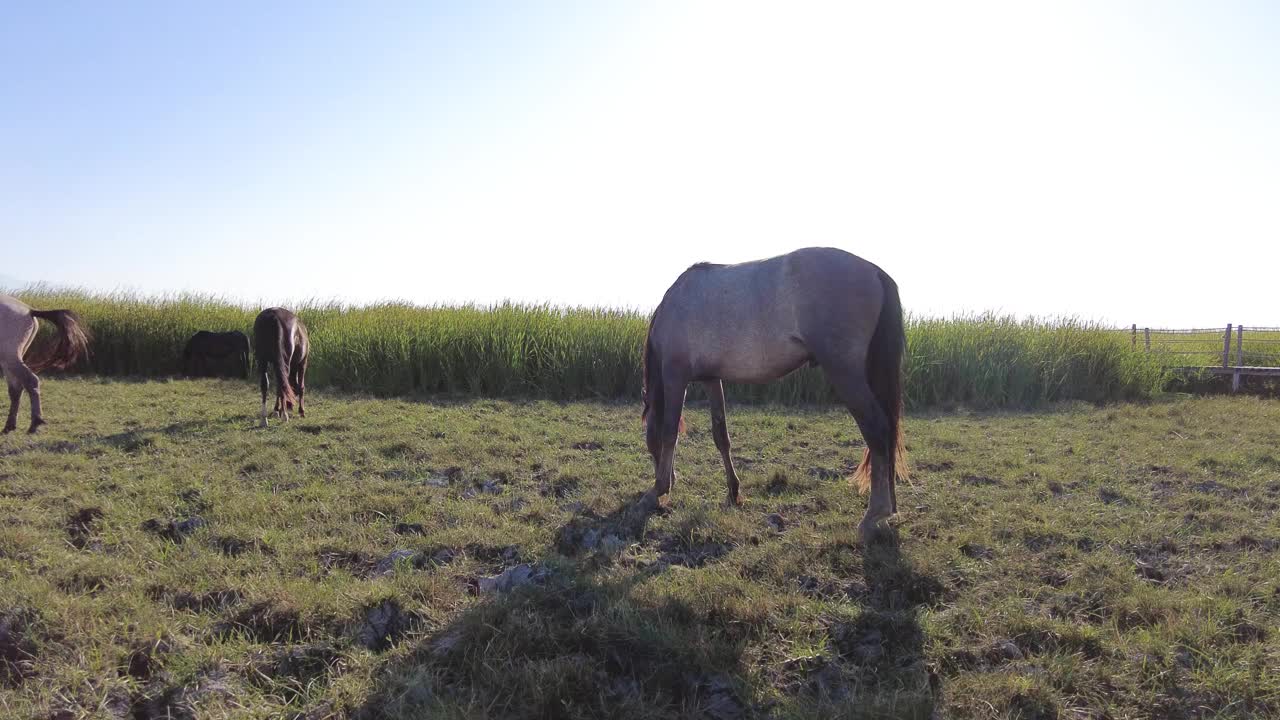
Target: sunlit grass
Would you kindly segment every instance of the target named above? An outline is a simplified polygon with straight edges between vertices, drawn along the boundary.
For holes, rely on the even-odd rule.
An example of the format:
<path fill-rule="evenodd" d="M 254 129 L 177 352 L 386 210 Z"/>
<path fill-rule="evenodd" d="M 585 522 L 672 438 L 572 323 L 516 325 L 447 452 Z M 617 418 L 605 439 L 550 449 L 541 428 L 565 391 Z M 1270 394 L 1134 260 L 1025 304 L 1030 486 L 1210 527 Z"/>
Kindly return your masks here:
<path fill-rule="evenodd" d="M 691 414 L 678 452 L 679 483 L 665 512 L 636 513 L 635 499 L 653 484 L 653 469 L 633 407 L 611 403 L 491 400 L 424 402 L 324 391 L 315 393 L 307 417 L 256 429 L 256 393 L 240 381 L 140 382 L 53 378 L 44 384 L 48 425 L 35 437 L 16 432 L 0 439 L 0 718 L 543 718 L 635 720 L 725 718 L 1230 718 L 1276 717 L 1280 702 L 1280 535 L 1275 520 L 1280 501 L 1280 405 L 1255 397 L 1167 398 L 1140 404 L 1059 403 L 1034 412 L 918 412 L 906 418 L 915 477 L 899 486 L 898 544 L 868 547 L 852 542 L 867 500 L 843 479 L 862 454 L 855 424 L 841 408 L 739 407 L 729 413 L 745 504 L 723 507 L 724 473 L 705 408 Z M 509 592 L 479 593 L 480 582 L 524 565 L 537 578 Z"/>

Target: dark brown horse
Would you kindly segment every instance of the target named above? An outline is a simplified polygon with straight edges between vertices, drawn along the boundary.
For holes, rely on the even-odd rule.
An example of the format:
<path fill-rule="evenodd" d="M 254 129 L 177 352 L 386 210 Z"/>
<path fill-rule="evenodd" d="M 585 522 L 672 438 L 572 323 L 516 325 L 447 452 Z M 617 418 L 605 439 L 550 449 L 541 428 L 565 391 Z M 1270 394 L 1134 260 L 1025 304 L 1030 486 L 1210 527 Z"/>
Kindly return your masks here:
<path fill-rule="evenodd" d="M 653 458 L 656 477 L 652 500 L 659 500 L 670 492 L 675 480 L 674 459 L 688 383 L 704 382 L 710 401 L 713 438 L 724 462 L 728 491 L 727 504 L 739 503 L 739 481 L 731 459 L 722 382 L 759 383 L 774 381 L 807 364 L 820 367 L 855 420 L 868 447 L 854 477 L 862 491 L 870 490 L 870 503 L 858 531 L 865 542 L 896 510 L 895 477 L 908 477 L 902 435 L 902 365 L 905 348 L 904 321 L 896 283 L 876 265 L 836 248 L 804 248 L 781 256 L 731 265 L 701 263 L 688 268 L 669 288 L 651 318 L 643 359 L 643 396 L 647 446 Z"/>
<path fill-rule="evenodd" d="M 38 373 L 48 369 L 67 369 L 88 353 L 90 337 L 75 314 L 68 310 L 35 310 L 9 295 L 0 295 L 0 369 L 6 377 L 11 405 L 3 433 L 15 431 L 20 399 L 24 388 L 28 394 L 31 406 L 31 423 L 28 432 L 34 433 L 47 422 L 43 419 Z M 38 319 L 48 320 L 58 328 L 58 339 L 53 346 L 39 349 L 29 357 L 25 357 L 36 336 L 38 328 Z"/>
<path fill-rule="evenodd" d="M 276 307 L 263 310 L 254 321 L 254 351 L 262 396 L 260 427 L 267 427 L 267 395 L 269 386 L 268 367 L 273 367 L 276 385 L 276 402 L 274 411 L 282 421 L 287 421 L 296 398 L 299 416 L 306 417 L 303 402 L 305 386 L 305 375 L 309 357 L 309 338 L 306 328 L 293 312 L 283 308 Z"/>
<path fill-rule="evenodd" d="M 235 358 L 237 368 L 242 377 L 249 377 L 249 359 L 250 345 L 248 337 L 240 331 L 216 332 L 201 330 L 194 334 L 185 346 L 183 352 L 183 372 L 190 376 L 207 373 L 210 360 L 216 365 L 220 363 L 225 364 L 228 359 Z"/>

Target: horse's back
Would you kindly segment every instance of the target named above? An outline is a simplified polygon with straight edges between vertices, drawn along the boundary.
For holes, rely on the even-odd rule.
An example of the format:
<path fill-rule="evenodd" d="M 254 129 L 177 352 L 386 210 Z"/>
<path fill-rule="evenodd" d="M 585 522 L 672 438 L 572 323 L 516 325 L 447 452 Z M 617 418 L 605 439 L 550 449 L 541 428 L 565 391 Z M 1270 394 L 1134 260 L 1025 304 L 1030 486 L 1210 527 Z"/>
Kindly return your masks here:
<path fill-rule="evenodd" d="M 22 320 L 31 319 L 31 308 L 23 302 L 12 296 L 0 294 L 0 320 L 4 321 L 6 325 Z"/>
<path fill-rule="evenodd" d="M 276 332 L 278 328 L 291 329 L 297 322 L 295 314 L 287 309 L 279 307 L 273 307 L 262 310 L 255 319 L 254 326 L 254 335 L 259 336 L 265 332 Z"/>
<path fill-rule="evenodd" d="M 227 353 L 247 350 L 249 346 L 249 338 L 242 332 L 237 330 L 218 332 L 199 330 L 188 341 L 186 348 L 187 352 L 216 353 Z"/>
<path fill-rule="evenodd" d="M 677 279 L 662 300 L 659 308 L 688 314 L 691 322 L 700 323 L 699 332 L 728 324 L 753 327 L 770 326 L 780 330 L 790 324 L 799 332 L 805 317 L 814 314 L 825 315 L 825 308 L 845 308 L 879 298 L 882 292 L 877 266 L 849 252 L 835 248 L 813 247 L 768 258 L 733 264 L 700 263 L 691 267 Z"/>
<path fill-rule="evenodd" d="M 193 334 L 188 340 L 187 345 L 190 348 L 198 348 L 208 343 L 212 339 L 216 337 L 214 333 L 204 330 L 200 330 Z"/>
<path fill-rule="evenodd" d="M 18 299 L 8 295 L 0 295 L 0 354 L 8 354 L 11 358 L 15 356 L 20 357 L 36 333 L 38 321 L 31 314 L 31 308 Z"/>
<path fill-rule="evenodd" d="M 273 362 L 279 350 L 277 346 L 279 338 L 284 338 L 287 345 L 288 354 L 292 356 L 296 349 L 305 355 L 309 350 L 309 337 L 305 327 L 295 313 L 282 307 L 273 307 L 261 311 L 254 322 L 254 351 Z"/>
<path fill-rule="evenodd" d="M 848 252 L 834 248 L 813 247 L 763 259 L 733 264 L 700 263 L 687 269 L 670 288 L 660 304 L 657 314 L 663 319 L 652 335 L 658 349 L 687 361 L 694 376 L 715 376 L 738 381 L 769 380 L 815 359 L 821 352 L 838 352 L 867 341 L 874 330 L 883 296 L 879 267 Z"/>
<path fill-rule="evenodd" d="M 286 323 L 292 320 L 297 316 L 291 311 L 282 307 L 271 307 L 263 310 L 259 313 L 255 320 L 255 328 L 262 324 L 279 323 Z"/>
<path fill-rule="evenodd" d="M 274 362 L 278 350 L 277 346 L 279 341 L 280 331 L 283 326 L 283 316 L 289 312 L 281 308 L 266 308 L 256 316 L 253 327 L 254 343 L 254 349 L 260 363 L 265 362 Z"/>

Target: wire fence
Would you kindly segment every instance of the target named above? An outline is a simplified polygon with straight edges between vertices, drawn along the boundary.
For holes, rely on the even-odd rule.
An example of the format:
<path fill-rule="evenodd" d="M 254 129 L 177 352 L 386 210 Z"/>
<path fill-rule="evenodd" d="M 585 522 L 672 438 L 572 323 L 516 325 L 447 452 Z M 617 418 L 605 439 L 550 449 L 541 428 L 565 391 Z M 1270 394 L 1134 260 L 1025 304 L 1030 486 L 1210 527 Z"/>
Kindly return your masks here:
<path fill-rule="evenodd" d="M 1141 328 L 1135 325 L 1121 332 L 1129 333 L 1133 349 L 1158 355 L 1167 367 L 1280 367 L 1280 327 L 1262 327 L 1231 325 L 1220 328 L 1171 329 L 1167 328 Z"/>

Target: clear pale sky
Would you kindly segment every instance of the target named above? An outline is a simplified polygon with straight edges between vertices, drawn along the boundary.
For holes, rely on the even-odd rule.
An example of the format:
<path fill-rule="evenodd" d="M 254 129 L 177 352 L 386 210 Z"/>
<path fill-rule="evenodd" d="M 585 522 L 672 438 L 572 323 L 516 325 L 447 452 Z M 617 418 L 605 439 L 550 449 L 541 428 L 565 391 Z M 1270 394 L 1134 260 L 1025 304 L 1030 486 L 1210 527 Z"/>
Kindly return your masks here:
<path fill-rule="evenodd" d="M 1270 2 L 746 3 L 652 2 L 261 3 L 11 2 L 0 9 L 0 284 L 39 282 L 150 294 L 192 290 L 262 304 L 310 298 L 424 303 L 514 300 L 652 308 L 681 269 L 697 261 L 737 262 L 811 245 L 836 245 L 879 264 L 898 280 L 908 310 L 939 315 L 981 310 L 1168 326 L 1280 323 L 1280 5 Z"/>

